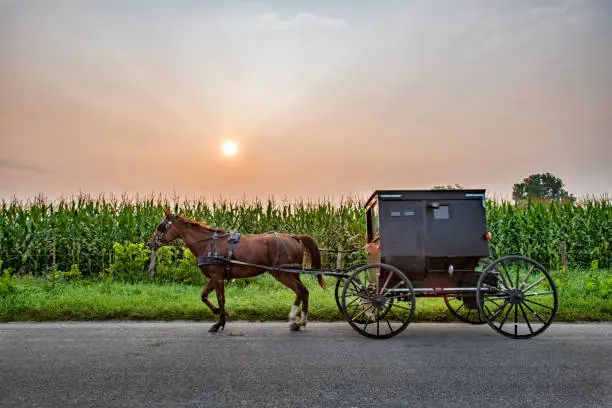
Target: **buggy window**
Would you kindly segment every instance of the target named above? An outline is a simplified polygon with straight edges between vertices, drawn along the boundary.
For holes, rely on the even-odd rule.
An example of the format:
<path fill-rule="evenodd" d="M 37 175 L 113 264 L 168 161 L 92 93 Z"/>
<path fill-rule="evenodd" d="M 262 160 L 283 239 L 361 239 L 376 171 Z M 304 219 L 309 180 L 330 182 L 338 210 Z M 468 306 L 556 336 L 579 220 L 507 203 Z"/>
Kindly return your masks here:
<path fill-rule="evenodd" d="M 433 215 L 434 215 L 434 219 L 449 219 L 449 206 L 447 205 L 441 205 L 437 208 L 434 208 Z"/>

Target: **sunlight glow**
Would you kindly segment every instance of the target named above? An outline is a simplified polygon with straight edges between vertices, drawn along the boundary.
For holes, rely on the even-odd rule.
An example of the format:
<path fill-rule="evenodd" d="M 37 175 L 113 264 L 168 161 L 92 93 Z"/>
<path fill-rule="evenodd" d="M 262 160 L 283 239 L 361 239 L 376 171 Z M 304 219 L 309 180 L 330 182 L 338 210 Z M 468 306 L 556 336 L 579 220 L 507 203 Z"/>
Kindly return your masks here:
<path fill-rule="evenodd" d="M 238 149 L 238 146 L 236 142 L 232 141 L 227 141 L 222 144 L 222 151 L 223 155 L 228 156 L 233 156 L 237 153 Z"/>

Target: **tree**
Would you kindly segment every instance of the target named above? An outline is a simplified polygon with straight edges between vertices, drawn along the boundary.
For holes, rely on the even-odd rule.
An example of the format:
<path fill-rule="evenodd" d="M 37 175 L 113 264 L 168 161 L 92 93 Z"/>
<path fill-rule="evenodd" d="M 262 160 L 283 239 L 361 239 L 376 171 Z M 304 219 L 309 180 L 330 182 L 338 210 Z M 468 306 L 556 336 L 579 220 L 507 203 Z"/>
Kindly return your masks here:
<path fill-rule="evenodd" d="M 463 190 L 463 186 L 462 186 L 458 184 L 453 185 L 449 185 L 443 186 L 437 185 L 433 187 L 433 190 Z"/>
<path fill-rule="evenodd" d="M 565 199 L 573 201 L 575 198 L 565 190 L 563 181 L 559 178 L 548 172 L 547 173 L 533 174 L 528 177 L 524 178 L 522 182 L 514 184 L 512 197 L 516 201 L 526 201 L 530 202 L 533 200 L 558 200 Z"/>

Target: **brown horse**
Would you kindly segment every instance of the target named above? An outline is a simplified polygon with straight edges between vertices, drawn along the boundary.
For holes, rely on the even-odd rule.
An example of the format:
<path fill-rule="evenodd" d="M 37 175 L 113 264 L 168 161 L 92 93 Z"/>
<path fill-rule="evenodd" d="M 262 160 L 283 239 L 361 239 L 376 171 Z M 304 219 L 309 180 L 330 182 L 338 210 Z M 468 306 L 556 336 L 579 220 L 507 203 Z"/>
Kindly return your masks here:
<path fill-rule="evenodd" d="M 277 280 L 288 287 L 296 293 L 296 299 L 289 314 L 290 330 L 298 330 L 307 324 L 309 291 L 302 282 L 298 273 L 279 271 L 256 267 L 231 264 L 226 262 L 216 263 L 212 256 L 216 255 L 242 262 L 259 265 L 286 268 L 301 269 L 305 248 L 309 252 L 313 269 L 321 269 L 321 257 L 316 240 L 311 235 L 297 235 L 280 233 L 250 234 L 240 235 L 220 229 L 214 229 L 203 223 L 172 214 L 164 209 L 165 217 L 158 226 L 156 232 L 152 235 L 147 244 L 154 251 L 180 237 L 188 248 L 197 257 L 199 267 L 208 280 L 201 294 L 201 299 L 214 314 L 220 314 L 219 321 L 208 330 L 212 333 L 224 328 L 228 315 L 225 309 L 225 280 L 240 278 L 251 278 L 268 272 Z M 208 294 L 215 289 L 219 308 L 215 307 L 208 299 Z M 326 290 L 326 284 L 321 275 L 317 275 L 318 283 Z M 297 318 L 300 302 L 302 306 L 301 318 Z"/>

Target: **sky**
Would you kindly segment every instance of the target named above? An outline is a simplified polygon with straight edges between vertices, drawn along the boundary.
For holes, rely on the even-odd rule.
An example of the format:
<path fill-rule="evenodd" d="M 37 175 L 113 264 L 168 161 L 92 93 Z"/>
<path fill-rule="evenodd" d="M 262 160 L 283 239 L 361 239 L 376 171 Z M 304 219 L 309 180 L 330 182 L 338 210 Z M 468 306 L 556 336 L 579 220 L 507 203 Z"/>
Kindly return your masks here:
<path fill-rule="evenodd" d="M 489 195 L 510 198 L 513 184 L 534 173 L 550 172 L 563 180 L 568 191 L 578 196 L 612 194 L 612 1 L 569 0 L 549 1 L 437 0 L 223 1 L 99 0 L 0 0 L 0 198 L 27 199 L 41 194 L 51 199 L 79 194 L 155 195 L 232 199 L 264 197 L 310 199 L 368 195 L 376 189 L 427 189 L 436 185 L 459 184 L 467 188 L 486 188 Z M 220 144 L 227 139 L 238 143 L 238 153 L 230 158 L 220 154 Z"/>

